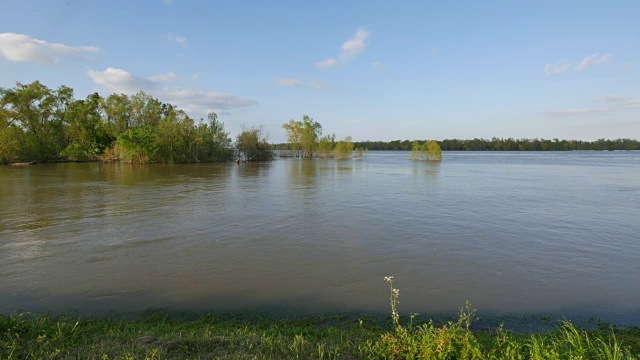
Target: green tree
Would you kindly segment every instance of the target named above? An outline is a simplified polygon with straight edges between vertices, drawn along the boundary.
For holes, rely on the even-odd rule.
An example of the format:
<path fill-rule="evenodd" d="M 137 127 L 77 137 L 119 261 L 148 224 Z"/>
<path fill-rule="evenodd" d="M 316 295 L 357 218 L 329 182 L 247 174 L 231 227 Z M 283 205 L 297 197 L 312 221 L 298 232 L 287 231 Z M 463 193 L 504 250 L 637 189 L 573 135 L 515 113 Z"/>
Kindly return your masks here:
<path fill-rule="evenodd" d="M 236 143 L 236 147 L 240 155 L 248 161 L 263 161 L 272 160 L 274 156 L 271 146 L 264 135 L 262 127 L 256 128 L 245 129 L 237 136 Z"/>
<path fill-rule="evenodd" d="M 68 105 L 73 101 L 73 89 L 63 86 L 54 91 L 37 81 L 29 84 L 18 83 L 14 89 L 5 90 L 2 95 L 2 102 L 7 119 L 7 123 L 16 123 L 24 132 L 20 145 L 20 158 L 24 160 L 30 160 L 45 161 L 58 158 L 60 152 L 66 145 L 63 128 L 64 124 L 64 118 Z"/>
<path fill-rule="evenodd" d="M 414 140 L 412 144 L 411 149 L 410 159 L 415 160 L 421 160 L 438 161 L 442 160 L 441 148 L 435 140 L 428 141 L 424 141 L 421 145 L 418 140 Z"/>
<path fill-rule="evenodd" d="M 312 157 L 318 145 L 318 141 L 322 133 L 322 126 L 307 115 L 303 115 L 303 121 L 298 121 L 290 120 L 289 122 L 282 125 L 287 133 L 288 142 L 292 145 L 292 150 L 295 150 L 301 157 Z"/>
<path fill-rule="evenodd" d="M 101 99 L 101 106 L 106 117 L 106 128 L 110 137 L 115 138 L 128 129 L 131 125 L 131 119 L 133 111 L 130 99 L 126 94 L 113 94 L 105 99 Z"/>
<path fill-rule="evenodd" d="M 426 159 L 426 160 L 435 161 L 440 161 L 442 160 L 442 156 L 441 149 L 439 145 L 435 140 L 425 142 L 422 146 L 422 152 L 423 152 Z"/>
<path fill-rule="evenodd" d="M 348 159 L 352 158 L 352 154 L 354 147 L 351 136 L 347 136 L 344 140 L 340 140 L 336 145 L 334 151 L 334 157 L 341 160 Z"/>
<path fill-rule="evenodd" d="M 0 163 L 11 163 L 19 158 L 20 144 L 23 134 L 22 129 L 15 124 L 16 123 L 9 118 L 9 112 L 5 109 L 5 104 L 1 102 L 4 97 L 4 89 L 0 88 Z"/>
<path fill-rule="evenodd" d="M 318 144 L 317 153 L 317 157 L 322 158 L 330 158 L 334 156 L 333 151 L 336 145 L 335 134 L 327 135 L 320 138 Z"/>
<path fill-rule="evenodd" d="M 97 92 L 88 96 L 86 100 L 76 100 L 69 105 L 65 116 L 65 133 L 68 143 L 66 147 L 61 153 L 65 157 L 72 160 L 92 159 L 103 153 L 104 150 L 112 144 L 115 138 L 108 135 L 108 130 L 104 125 L 101 103 L 103 100 Z"/>

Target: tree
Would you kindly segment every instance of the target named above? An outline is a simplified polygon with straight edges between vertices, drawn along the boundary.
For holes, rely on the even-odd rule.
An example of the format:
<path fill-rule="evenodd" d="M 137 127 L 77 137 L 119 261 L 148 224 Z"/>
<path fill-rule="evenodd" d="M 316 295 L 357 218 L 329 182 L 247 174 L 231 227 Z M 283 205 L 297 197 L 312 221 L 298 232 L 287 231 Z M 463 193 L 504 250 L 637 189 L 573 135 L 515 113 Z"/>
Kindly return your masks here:
<path fill-rule="evenodd" d="M 68 143 L 66 147 L 61 153 L 65 157 L 72 160 L 78 160 L 94 158 L 103 153 L 105 149 L 111 145 L 116 138 L 108 135 L 108 130 L 104 125 L 101 103 L 103 100 L 97 92 L 88 96 L 86 100 L 76 100 L 69 105 L 64 118 L 66 124 L 65 133 Z"/>
<path fill-rule="evenodd" d="M 334 157 L 341 160 L 348 159 L 352 158 L 352 154 L 354 147 L 351 136 L 347 136 L 344 140 L 340 140 L 336 145 L 334 151 Z"/>
<path fill-rule="evenodd" d="M 317 148 L 319 139 L 322 133 L 322 126 L 307 115 L 303 115 L 303 121 L 298 121 L 290 120 L 289 122 L 282 125 L 287 133 L 288 141 L 299 156 L 306 157 L 312 157 L 314 152 Z"/>
<path fill-rule="evenodd" d="M 336 145 L 335 134 L 327 135 L 320 138 L 318 145 L 317 152 L 317 157 L 322 158 L 330 158 L 334 156 L 333 151 Z"/>
<path fill-rule="evenodd" d="M 5 109 L 5 105 L 0 102 L 0 163 L 8 163 L 17 160 L 19 156 L 20 144 L 23 134 L 22 129 L 16 125 L 13 121 L 9 119 L 9 112 Z M 0 99 L 3 98 L 4 89 L 0 89 Z"/>
<path fill-rule="evenodd" d="M 442 160 L 441 148 L 435 140 L 425 141 L 422 145 L 418 140 L 414 140 L 412 144 L 411 149 L 410 159 L 415 160 L 421 160 L 438 161 Z"/>
<path fill-rule="evenodd" d="M 272 160 L 274 156 L 271 147 L 263 133 L 263 129 L 261 128 L 256 128 L 244 129 L 238 136 L 236 140 L 236 147 L 240 155 L 244 157 L 247 161 L 263 161 Z"/>
<path fill-rule="evenodd" d="M 25 133 L 21 138 L 20 149 L 20 155 L 22 159 L 42 161 L 58 158 L 61 150 L 67 145 L 64 135 L 63 122 L 67 107 L 73 101 L 73 89 L 63 86 L 54 91 L 37 81 L 30 84 L 17 83 L 16 88 L 3 91 L 2 101 L 7 123 L 16 123 Z"/>

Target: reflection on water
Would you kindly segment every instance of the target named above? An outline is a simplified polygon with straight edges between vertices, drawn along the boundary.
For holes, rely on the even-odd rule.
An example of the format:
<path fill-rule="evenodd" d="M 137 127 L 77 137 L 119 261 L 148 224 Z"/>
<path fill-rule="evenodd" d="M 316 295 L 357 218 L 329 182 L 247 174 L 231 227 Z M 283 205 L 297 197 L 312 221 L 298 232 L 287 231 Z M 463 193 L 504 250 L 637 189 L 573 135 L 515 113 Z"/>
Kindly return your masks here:
<path fill-rule="evenodd" d="M 385 275 L 394 274 L 402 291 L 401 311 L 453 312 L 468 300 L 483 312 L 584 314 L 640 323 L 640 288 L 635 285 L 640 277 L 640 209 L 640 152 L 589 153 L 446 153 L 444 162 L 409 162 L 407 153 L 374 152 L 364 160 L 288 159 L 265 163 L 178 165 L 80 164 L 52 164 L 21 168 L 0 167 L 0 309 L 76 308 L 89 312 L 142 309 L 155 306 L 200 309 L 256 308 L 295 313 L 338 310 L 387 311 Z"/>

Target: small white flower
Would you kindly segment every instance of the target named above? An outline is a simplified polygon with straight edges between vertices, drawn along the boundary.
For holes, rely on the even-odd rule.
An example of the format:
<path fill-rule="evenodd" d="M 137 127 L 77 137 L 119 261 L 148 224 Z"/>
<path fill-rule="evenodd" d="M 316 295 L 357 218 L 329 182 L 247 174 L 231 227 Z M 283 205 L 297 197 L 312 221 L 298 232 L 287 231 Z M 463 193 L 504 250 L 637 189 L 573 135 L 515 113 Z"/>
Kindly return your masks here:
<path fill-rule="evenodd" d="M 399 296 L 399 289 L 393 289 L 393 292 L 396 297 Z"/>
<path fill-rule="evenodd" d="M 389 282 L 393 280 L 394 278 L 394 276 L 388 276 L 384 277 L 384 280 L 387 282 Z"/>

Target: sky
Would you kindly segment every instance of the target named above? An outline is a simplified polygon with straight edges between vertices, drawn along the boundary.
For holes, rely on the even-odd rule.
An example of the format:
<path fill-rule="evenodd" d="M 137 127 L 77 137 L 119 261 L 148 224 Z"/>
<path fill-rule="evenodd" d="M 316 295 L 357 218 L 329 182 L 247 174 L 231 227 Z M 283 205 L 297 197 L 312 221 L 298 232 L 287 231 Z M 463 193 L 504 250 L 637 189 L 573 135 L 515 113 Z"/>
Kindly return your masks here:
<path fill-rule="evenodd" d="M 214 110 L 233 136 L 244 128 L 262 126 L 272 143 L 286 141 L 282 123 L 308 115 L 323 125 L 323 133 L 360 140 L 507 138 L 551 138 L 593 140 L 600 138 L 640 138 L 640 1 L 489 1 L 269 1 L 111 0 L 3 0 L 0 4 L 0 87 L 9 88 L 37 80 L 54 89 L 62 85 L 73 87 L 76 100 L 96 91 L 105 97 L 112 93 L 132 94 L 142 90 L 165 102 L 173 103 L 196 119 L 205 118 L 207 113 Z"/>

